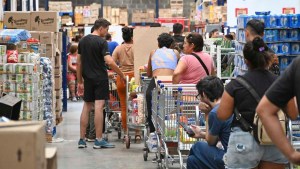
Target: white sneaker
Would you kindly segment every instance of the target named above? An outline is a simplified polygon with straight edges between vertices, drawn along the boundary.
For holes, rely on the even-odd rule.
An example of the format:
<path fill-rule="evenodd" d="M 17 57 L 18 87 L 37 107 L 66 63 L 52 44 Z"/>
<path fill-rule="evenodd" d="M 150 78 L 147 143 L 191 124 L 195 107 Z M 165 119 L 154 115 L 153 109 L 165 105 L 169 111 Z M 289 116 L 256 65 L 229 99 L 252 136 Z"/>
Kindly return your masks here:
<path fill-rule="evenodd" d="M 75 97 L 73 97 L 72 100 L 73 102 L 77 102 L 77 98 Z"/>

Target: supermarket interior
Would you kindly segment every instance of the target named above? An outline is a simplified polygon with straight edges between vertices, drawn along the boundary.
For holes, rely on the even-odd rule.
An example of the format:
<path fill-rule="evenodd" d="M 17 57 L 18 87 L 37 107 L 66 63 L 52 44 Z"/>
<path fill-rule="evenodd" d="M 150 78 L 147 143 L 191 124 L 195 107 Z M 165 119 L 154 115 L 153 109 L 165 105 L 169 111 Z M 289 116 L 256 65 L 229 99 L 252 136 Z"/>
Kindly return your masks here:
<path fill-rule="evenodd" d="M 248 168 L 261 169 L 300 169 L 300 0 L 0 0 L 0 71 L 0 169 L 113 169 L 117 168 L 132 169 L 232 169 Z"/>

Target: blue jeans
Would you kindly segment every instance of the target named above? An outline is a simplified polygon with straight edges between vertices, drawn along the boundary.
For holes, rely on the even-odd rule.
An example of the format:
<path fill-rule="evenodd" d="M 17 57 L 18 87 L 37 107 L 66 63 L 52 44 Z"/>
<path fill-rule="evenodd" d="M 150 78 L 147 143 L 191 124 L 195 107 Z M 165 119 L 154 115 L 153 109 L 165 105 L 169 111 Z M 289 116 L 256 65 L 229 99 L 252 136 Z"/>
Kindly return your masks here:
<path fill-rule="evenodd" d="M 232 130 L 231 134 L 229 139 L 227 152 L 224 156 L 224 160 L 228 169 L 237 169 L 235 168 L 244 169 L 249 169 L 254 168 L 259 165 L 260 161 L 264 161 L 273 163 L 282 164 L 287 164 L 288 161 L 285 157 L 279 150 L 276 146 L 272 145 L 259 145 L 255 140 L 253 136 L 248 132 L 243 131 L 242 129 L 238 127 L 234 127 Z"/>
<path fill-rule="evenodd" d="M 205 142 L 200 141 L 200 142 L 195 143 L 192 147 L 190 151 L 190 154 L 187 160 L 187 169 L 225 169 L 225 166 L 223 160 L 223 156 L 225 153 L 225 151 L 216 147 L 217 146 L 211 146 L 209 145 Z"/>

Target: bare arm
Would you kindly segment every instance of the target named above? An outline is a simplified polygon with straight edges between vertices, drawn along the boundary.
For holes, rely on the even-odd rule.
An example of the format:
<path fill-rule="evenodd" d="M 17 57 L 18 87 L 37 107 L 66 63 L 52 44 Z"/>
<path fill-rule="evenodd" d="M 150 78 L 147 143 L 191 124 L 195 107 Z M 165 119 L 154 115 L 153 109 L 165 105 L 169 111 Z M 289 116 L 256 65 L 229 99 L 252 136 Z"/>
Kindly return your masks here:
<path fill-rule="evenodd" d="M 154 52 L 153 50 L 150 54 L 148 61 L 147 75 L 148 77 L 152 77 L 153 76 L 152 67 L 151 59 L 153 54 L 154 54 Z"/>
<path fill-rule="evenodd" d="M 118 50 L 119 46 L 117 47 L 116 48 L 112 54 L 112 57 L 115 63 L 116 61 L 116 64 L 119 60 L 119 57 Z"/>
<path fill-rule="evenodd" d="M 296 120 L 299 114 L 297 106 L 296 97 L 293 98 L 288 102 L 286 107 L 282 109 L 284 110 L 283 111 L 287 114 L 290 119 L 295 120 Z"/>
<path fill-rule="evenodd" d="M 178 63 L 178 64 L 175 70 L 174 71 L 172 80 L 173 82 L 173 84 L 179 84 L 179 83 L 181 79 L 183 73 L 184 75 L 185 70 L 186 72 L 187 67 L 186 63 L 180 60 Z"/>
<path fill-rule="evenodd" d="M 209 145 L 214 146 L 217 144 L 218 140 L 218 136 L 214 136 L 209 133 L 209 128 L 208 117 L 208 113 L 205 114 L 206 124 L 206 132 L 205 139 Z"/>
<path fill-rule="evenodd" d="M 125 79 L 125 77 L 123 73 L 118 67 L 111 56 L 110 55 L 106 55 L 104 58 L 106 64 L 114 71 L 123 79 Z"/>
<path fill-rule="evenodd" d="M 79 53 L 77 56 L 77 72 L 76 70 L 77 76 L 77 82 L 80 84 L 84 83 L 83 82 L 82 73 L 82 69 L 81 56 Z"/>
<path fill-rule="evenodd" d="M 222 96 L 220 105 L 217 111 L 217 115 L 218 119 L 222 120 L 224 121 L 228 119 L 232 116 L 234 108 L 234 98 L 229 95 L 227 91 L 224 91 L 223 96 Z"/>
<path fill-rule="evenodd" d="M 273 142 L 280 150 L 291 162 L 296 164 L 300 164 L 300 152 L 297 152 L 292 146 L 290 142 L 285 135 L 279 121 L 277 114 L 279 107 L 278 107 L 271 102 L 269 100 L 265 95 L 261 100 L 256 110 L 267 132 L 267 133 Z"/>

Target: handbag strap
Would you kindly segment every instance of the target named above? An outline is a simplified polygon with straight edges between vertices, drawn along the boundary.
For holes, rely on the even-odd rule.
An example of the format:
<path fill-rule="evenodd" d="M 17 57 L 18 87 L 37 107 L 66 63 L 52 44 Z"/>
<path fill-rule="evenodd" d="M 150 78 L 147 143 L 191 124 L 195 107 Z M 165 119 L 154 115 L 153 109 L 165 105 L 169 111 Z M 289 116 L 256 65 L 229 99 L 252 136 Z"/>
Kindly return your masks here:
<path fill-rule="evenodd" d="M 236 80 L 246 88 L 255 99 L 257 102 L 258 103 L 259 103 L 261 98 L 254 89 L 247 81 L 240 77 L 237 77 Z"/>
<path fill-rule="evenodd" d="M 259 95 L 257 93 L 253 88 L 247 81 L 240 77 L 237 77 L 236 80 L 248 90 L 255 99 L 257 102 L 258 104 L 260 100 L 260 99 Z M 246 121 L 242 116 L 238 110 L 239 109 L 235 108 L 234 111 L 235 116 L 237 121 L 238 121 L 246 128 L 247 128 L 248 131 L 252 131 L 253 130 L 253 126 Z"/>
<path fill-rule="evenodd" d="M 197 54 L 193 53 L 191 55 L 195 56 L 200 63 L 204 69 L 207 75 L 209 75 L 209 73 L 208 69 L 202 60 Z"/>

